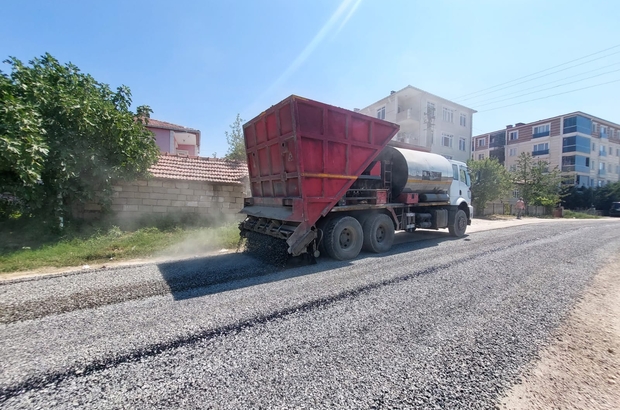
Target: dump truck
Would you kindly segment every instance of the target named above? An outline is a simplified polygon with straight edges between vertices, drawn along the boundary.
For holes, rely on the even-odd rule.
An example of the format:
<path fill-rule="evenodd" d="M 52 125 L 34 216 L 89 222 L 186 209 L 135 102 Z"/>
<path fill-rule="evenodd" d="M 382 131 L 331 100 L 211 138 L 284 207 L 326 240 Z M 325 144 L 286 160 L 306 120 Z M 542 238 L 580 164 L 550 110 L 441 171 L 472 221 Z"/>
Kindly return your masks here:
<path fill-rule="evenodd" d="M 251 197 L 244 199 L 243 213 L 247 217 L 239 224 L 241 236 L 246 238 L 246 247 L 273 257 L 274 250 L 287 257 L 303 255 L 316 258 L 323 252 L 337 260 L 355 259 L 362 249 L 377 253 L 387 252 L 393 244 L 395 231 L 414 231 L 419 228 L 435 230 L 445 228 L 455 237 L 463 237 L 473 215 L 469 174 L 465 163 L 450 160 L 440 155 L 396 146 L 391 140 L 399 130 L 399 125 L 352 111 L 293 95 L 276 104 L 245 124 L 243 130 L 247 159 Z"/>

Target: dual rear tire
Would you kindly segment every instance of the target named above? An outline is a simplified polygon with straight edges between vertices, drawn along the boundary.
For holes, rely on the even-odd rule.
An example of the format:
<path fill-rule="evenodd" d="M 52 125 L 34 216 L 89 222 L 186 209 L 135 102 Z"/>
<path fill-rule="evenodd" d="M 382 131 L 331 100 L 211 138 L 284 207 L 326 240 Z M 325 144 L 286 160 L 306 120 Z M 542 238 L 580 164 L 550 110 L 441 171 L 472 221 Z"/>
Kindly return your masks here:
<path fill-rule="evenodd" d="M 327 254 L 331 257 L 338 260 L 348 260 L 353 259 L 358 256 L 362 248 L 367 251 L 376 253 L 387 252 L 391 247 L 394 240 L 394 226 L 390 217 L 384 214 L 376 214 L 366 217 L 362 225 L 356 218 L 349 216 L 344 216 L 336 217 L 328 221 L 324 229 L 323 247 Z"/>

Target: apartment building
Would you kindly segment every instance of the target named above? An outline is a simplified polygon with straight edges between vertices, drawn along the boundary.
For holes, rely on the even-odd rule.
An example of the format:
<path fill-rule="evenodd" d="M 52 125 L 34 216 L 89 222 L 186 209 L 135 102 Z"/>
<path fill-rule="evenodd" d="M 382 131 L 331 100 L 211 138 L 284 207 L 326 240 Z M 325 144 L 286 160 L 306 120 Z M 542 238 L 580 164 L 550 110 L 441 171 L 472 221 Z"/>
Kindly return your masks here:
<path fill-rule="evenodd" d="M 355 110 L 364 114 L 399 124 L 401 128 L 394 140 L 459 161 L 467 161 L 471 155 L 472 117 L 476 111 L 409 85 L 399 91 L 393 91 L 386 97 L 365 108 Z"/>
<path fill-rule="evenodd" d="M 517 123 L 495 132 L 474 136 L 472 140 L 472 159 L 496 158 L 510 170 L 515 170 L 518 156 L 523 152 L 528 152 L 535 158 L 547 161 L 551 168 L 557 167 L 578 186 L 591 187 L 600 187 L 620 180 L 620 125 L 579 111 L 528 123 Z"/>

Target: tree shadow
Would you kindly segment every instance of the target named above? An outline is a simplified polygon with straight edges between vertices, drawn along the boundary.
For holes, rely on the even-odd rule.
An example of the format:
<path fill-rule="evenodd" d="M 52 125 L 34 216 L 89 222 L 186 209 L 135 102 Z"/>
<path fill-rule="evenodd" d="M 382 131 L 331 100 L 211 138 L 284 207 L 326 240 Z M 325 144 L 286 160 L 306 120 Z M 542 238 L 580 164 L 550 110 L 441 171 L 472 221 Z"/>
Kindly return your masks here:
<path fill-rule="evenodd" d="M 337 261 L 324 256 L 319 257 L 316 264 L 309 264 L 302 261 L 296 260 L 284 267 L 275 266 L 244 253 L 227 254 L 161 263 L 157 265 L 160 272 L 175 300 L 184 300 L 294 278 L 340 268 L 352 265 L 352 261 Z M 447 232 L 439 231 L 418 231 L 413 234 L 401 232 L 396 235 L 395 242 L 390 251 L 380 254 L 362 252 L 354 261 L 363 261 L 364 259 L 385 257 L 412 252 L 411 258 L 407 257 L 402 261 L 415 260 L 426 249 L 437 246 L 445 241 L 458 240 L 470 241 L 466 238 L 453 238 Z"/>

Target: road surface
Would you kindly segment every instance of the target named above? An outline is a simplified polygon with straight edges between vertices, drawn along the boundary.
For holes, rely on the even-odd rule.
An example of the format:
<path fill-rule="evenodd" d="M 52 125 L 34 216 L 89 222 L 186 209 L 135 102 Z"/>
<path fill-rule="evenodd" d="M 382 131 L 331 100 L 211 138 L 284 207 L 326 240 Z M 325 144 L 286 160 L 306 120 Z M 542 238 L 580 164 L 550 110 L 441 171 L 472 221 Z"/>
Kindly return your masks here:
<path fill-rule="evenodd" d="M 532 361 L 587 288 L 598 271 L 609 264 L 610 256 L 620 250 L 620 219 L 513 225 L 509 228 L 471 232 L 466 238 L 455 240 L 442 231 L 399 235 L 393 251 L 383 256 L 364 254 L 354 261 L 342 262 L 321 259 L 317 265 L 276 270 L 247 256 L 234 254 L 0 282 L 0 407 L 9 409 L 58 408 L 455 408 L 488 408 L 498 405 L 500 399 L 519 379 L 521 370 Z"/>

